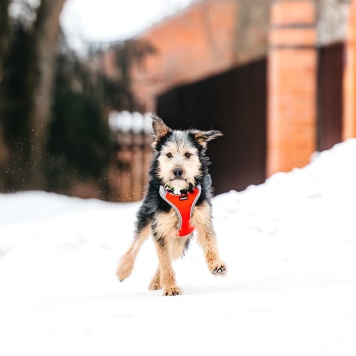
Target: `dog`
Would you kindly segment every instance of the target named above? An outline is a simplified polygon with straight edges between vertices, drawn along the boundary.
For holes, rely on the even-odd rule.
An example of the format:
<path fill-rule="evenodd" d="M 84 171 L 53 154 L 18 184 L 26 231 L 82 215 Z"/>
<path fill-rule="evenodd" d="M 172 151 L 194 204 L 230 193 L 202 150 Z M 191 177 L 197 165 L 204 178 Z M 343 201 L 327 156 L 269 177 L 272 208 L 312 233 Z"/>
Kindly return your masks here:
<path fill-rule="evenodd" d="M 208 268 L 214 275 L 222 276 L 226 275 L 226 266 L 219 256 L 215 232 L 213 228 L 211 210 L 211 199 L 212 195 L 211 180 L 208 170 L 209 159 L 206 155 L 207 143 L 223 134 L 218 130 L 203 131 L 192 129 L 183 131 L 170 129 L 158 115 L 152 114 L 153 148 L 153 158 L 150 166 L 148 187 L 142 204 L 137 214 L 136 228 L 133 243 L 121 259 L 117 271 L 117 277 L 121 282 L 127 278 L 133 270 L 135 259 L 142 245 L 151 234 L 156 248 L 159 263 L 158 267 L 149 286 L 150 290 L 163 290 L 163 295 L 168 296 L 181 295 L 181 289 L 176 285 L 175 274 L 172 267 L 172 261 L 185 255 L 192 237 L 193 229 L 197 234 L 197 240 L 204 252 Z"/>

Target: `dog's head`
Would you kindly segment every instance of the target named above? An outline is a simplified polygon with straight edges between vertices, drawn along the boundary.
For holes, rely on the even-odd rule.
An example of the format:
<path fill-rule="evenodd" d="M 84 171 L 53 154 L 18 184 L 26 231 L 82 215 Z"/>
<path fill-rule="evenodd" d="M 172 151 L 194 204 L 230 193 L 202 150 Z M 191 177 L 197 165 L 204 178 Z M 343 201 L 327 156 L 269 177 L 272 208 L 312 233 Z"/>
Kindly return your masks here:
<path fill-rule="evenodd" d="M 207 142 L 222 135 L 221 131 L 212 130 L 208 131 L 190 130 L 183 131 L 170 129 L 158 116 L 152 114 L 152 126 L 154 137 L 154 141 L 153 146 L 157 160 L 157 167 L 156 176 L 160 179 L 162 183 L 178 190 L 183 190 L 188 189 L 190 184 L 195 186 L 199 180 L 203 178 L 204 171 L 206 171 L 207 160 L 205 156 L 205 152 L 207 147 Z"/>

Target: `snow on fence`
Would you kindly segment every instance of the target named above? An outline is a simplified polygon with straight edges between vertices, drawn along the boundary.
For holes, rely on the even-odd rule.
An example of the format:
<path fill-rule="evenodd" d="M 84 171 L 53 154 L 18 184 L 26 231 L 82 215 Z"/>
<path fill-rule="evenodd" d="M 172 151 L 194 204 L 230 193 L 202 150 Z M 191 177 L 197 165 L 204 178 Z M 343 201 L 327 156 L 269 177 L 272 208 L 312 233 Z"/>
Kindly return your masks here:
<path fill-rule="evenodd" d="M 113 148 L 111 154 L 109 168 L 109 183 L 111 194 L 111 200 L 116 201 L 137 201 L 143 198 L 151 156 L 151 148 L 152 138 L 150 133 L 151 121 L 150 113 L 142 114 L 135 112 L 131 113 L 127 111 L 120 112 L 112 111 L 109 115 L 108 122 L 113 138 Z"/>

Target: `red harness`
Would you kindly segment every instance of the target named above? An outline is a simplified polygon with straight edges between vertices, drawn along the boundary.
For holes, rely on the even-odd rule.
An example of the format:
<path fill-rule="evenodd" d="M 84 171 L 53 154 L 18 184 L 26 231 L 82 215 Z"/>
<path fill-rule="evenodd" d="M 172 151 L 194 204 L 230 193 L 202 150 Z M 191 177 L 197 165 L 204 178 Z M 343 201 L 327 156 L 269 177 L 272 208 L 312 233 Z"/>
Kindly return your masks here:
<path fill-rule="evenodd" d="M 179 221 L 179 229 L 176 235 L 180 237 L 185 237 L 189 235 L 194 231 L 194 227 L 191 223 L 191 219 L 195 205 L 201 193 L 201 187 L 199 186 L 193 188 L 192 192 L 187 192 L 186 194 L 176 195 L 169 192 L 161 185 L 159 191 L 160 195 L 167 203 L 171 205 L 177 214 Z"/>

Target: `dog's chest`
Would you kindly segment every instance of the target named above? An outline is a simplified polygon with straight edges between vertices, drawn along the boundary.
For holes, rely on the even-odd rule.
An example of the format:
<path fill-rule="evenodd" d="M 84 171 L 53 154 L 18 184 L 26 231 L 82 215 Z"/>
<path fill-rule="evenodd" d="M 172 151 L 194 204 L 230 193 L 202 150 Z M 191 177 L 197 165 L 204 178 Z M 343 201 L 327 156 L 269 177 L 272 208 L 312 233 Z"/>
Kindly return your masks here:
<path fill-rule="evenodd" d="M 157 214 L 156 216 L 156 220 L 155 229 L 159 235 L 164 236 L 169 235 L 176 236 L 177 232 L 179 228 L 179 220 L 177 215 L 174 209 L 171 207 L 168 212 L 162 212 Z"/>

